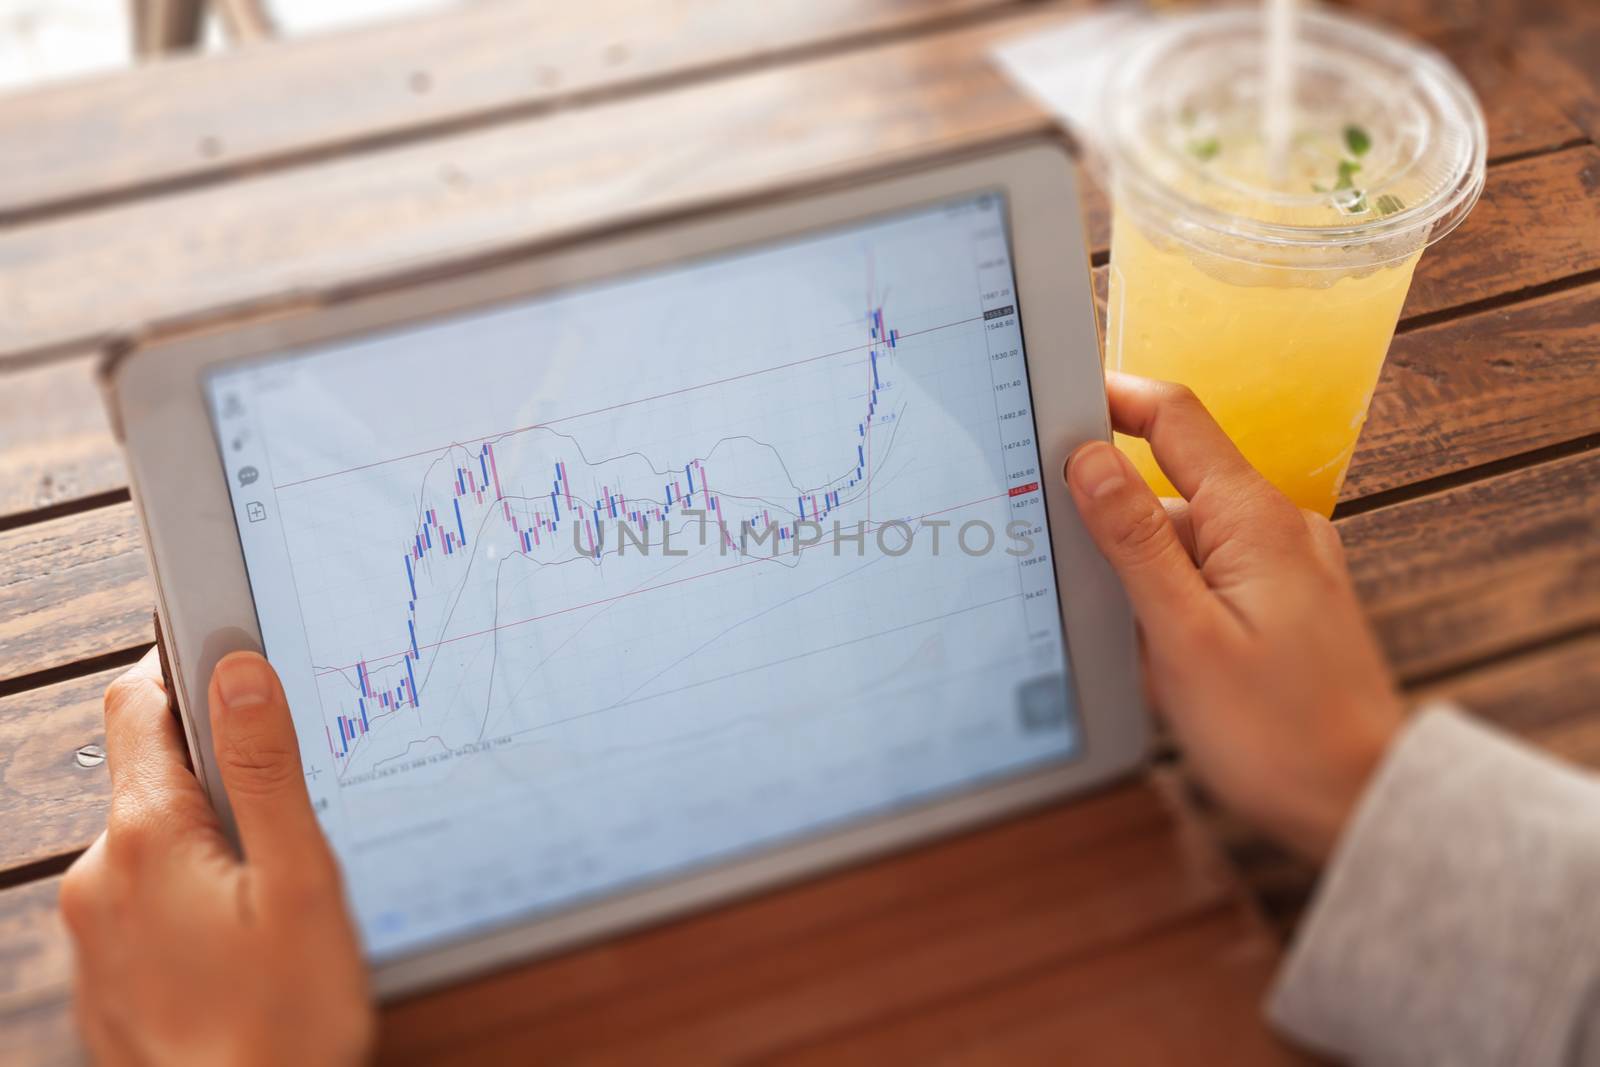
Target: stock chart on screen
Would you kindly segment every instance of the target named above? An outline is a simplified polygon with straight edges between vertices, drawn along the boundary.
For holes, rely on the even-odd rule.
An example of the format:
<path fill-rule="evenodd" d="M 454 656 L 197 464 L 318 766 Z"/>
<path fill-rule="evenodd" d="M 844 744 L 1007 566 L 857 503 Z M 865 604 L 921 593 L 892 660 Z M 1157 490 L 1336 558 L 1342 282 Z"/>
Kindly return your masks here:
<path fill-rule="evenodd" d="M 206 381 L 263 640 L 289 691 L 311 794 L 340 859 L 370 953 L 380 958 L 595 897 L 1068 758 L 1077 744 L 1002 197 L 984 194 L 843 229 L 224 368 Z"/>

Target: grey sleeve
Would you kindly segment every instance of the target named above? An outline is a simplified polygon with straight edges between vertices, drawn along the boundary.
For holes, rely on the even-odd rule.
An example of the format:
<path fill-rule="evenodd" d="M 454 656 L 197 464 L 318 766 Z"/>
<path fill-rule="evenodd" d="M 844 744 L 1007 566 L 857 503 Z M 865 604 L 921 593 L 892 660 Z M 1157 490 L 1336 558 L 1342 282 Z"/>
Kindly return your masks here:
<path fill-rule="evenodd" d="M 1347 828 L 1269 998 L 1268 1017 L 1285 1035 L 1321 1052 L 1360 1064 L 1541 1065 L 1600 1063 L 1600 779 L 1552 759 L 1443 705 L 1421 711 L 1394 743 Z"/>

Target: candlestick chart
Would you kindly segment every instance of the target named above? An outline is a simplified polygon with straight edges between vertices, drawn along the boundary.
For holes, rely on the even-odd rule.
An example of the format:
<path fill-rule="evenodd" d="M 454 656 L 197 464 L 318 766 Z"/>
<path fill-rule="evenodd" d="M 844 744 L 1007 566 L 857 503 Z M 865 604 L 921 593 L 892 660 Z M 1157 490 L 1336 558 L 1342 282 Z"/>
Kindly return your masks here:
<path fill-rule="evenodd" d="M 378 955 L 618 886 L 1065 755 L 1076 744 L 1068 717 L 1017 711 L 1042 684 L 1064 707 L 1066 670 L 1021 332 L 1001 203 L 987 196 L 782 244 L 487 308 L 232 369 L 209 383 L 220 436 L 246 443 L 237 458 L 262 474 L 252 486 L 229 479 L 262 637 L 290 695 L 312 795 L 341 860 L 369 948 Z"/>

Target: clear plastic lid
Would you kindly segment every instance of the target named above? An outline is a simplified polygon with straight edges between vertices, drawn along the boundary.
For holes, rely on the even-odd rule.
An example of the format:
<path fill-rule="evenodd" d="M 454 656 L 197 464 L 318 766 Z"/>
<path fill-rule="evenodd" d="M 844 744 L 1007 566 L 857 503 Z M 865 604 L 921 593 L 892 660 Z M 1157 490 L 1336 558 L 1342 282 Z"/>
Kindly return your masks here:
<path fill-rule="evenodd" d="M 1487 134 L 1480 105 L 1460 75 L 1435 52 L 1354 18 L 1305 11 L 1297 19 L 1291 135 L 1276 152 L 1264 138 L 1265 78 L 1264 16 L 1259 10 L 1225 10 L 1154 18 L 1130 36 L 1100 87 L 1095 145 L 1106 166 L 1119 210 L 1209 252 L 1247 261 L 1305 267 L 1338 267 L 1385 262 L 1409 255 L 1454 229 L 1474 205 L 1484 185 Z"/>

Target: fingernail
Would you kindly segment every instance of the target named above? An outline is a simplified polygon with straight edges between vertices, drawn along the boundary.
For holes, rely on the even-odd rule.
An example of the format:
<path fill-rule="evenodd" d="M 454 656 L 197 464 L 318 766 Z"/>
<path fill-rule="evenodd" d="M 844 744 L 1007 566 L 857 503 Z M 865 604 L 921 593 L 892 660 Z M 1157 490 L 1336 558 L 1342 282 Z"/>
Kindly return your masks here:
<path fill-rule="evenodd" d="M 264 660 L 254 656 L 239 655 L 227 658 L 218 665 L 217 678 L 219 693 L 225 706 L 230 710 L 246 708 L 268 702 L 272 698 L 274 687 L 270 669 Z"/>
<path fill-rule="evenodd" d="M 1124 464 L 1113 445 L 1097 442 L 1082 447 L 1071 459 L 1068 472 L 1070 480 L 1086 495 L 1092 499 L 1100 498 L 1121 488 L 1127 482 Z"/>

